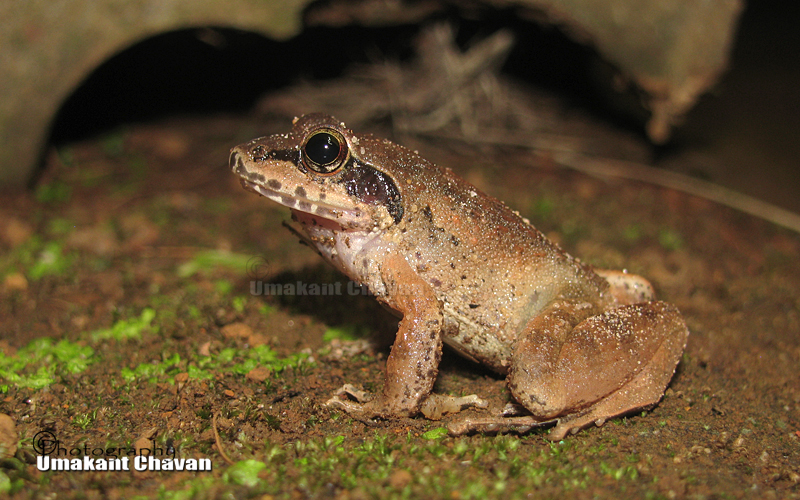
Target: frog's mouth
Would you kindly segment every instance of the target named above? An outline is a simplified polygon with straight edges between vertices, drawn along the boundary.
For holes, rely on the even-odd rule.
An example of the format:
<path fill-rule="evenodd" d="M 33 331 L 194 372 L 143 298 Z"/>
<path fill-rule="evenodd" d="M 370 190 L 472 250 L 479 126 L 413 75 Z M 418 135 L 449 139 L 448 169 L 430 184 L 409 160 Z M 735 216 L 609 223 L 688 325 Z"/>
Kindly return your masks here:
<path fill-rule="evenodd" d="M 369 221 L 368 215 L 358 208 L 344 208 L 328 202 L 315 201 L 296 195 L 290 195 L 241 178 L 242 185 L 245 189 L 256 193 L 289 208 L 294 212 L 304 213 L 313 218 L 319 218 L 334 222 L 344 228 L 356 228 L 365 226 Z"/>

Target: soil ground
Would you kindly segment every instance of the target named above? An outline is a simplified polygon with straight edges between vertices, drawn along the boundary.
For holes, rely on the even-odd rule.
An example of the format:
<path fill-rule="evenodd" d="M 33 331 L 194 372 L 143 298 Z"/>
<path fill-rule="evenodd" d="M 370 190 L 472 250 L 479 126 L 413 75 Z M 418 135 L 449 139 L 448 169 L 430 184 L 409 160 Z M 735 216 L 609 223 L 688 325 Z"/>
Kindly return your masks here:
<path fill-rule="evenodd" d="M 404 142 L 437 163 L 449 166 L 485 191 L 505 201 L 572 254 L 599 268 L 624 268 L 652 279 L 661 298 L 679 306 L 692 332 L 685 354 L 662 402 L 651 411 L 613 420 L 551 444 L 541 430 L 525 435 L 448 437 L 440 431 L 445 423 L 416 418 L 362 423 L 323 405 L 344 382 L 377 391 L 397 321 L 370 298 L 346 294 L 347 282 L 280 225 L 289 212 L 244 190 L 226 164 L 229 148 L 259 135 L 288 130 L 288 121 L 259 117 L 219 116 L 181 119 L 129 127 L 52 152 L 46 173 L 35 193 L 5 193 L 2 210 L 1 369 L 9 370 L 0 384 L 0 412 L 12 417 L 20 443 L 15 457 L 0 461 L 0 486 L 13 498 L 216 498 L 224 494 L 243 498 L 482 498 L 486 496 L 604 498 L 797 498 L 800 494 L 800 235 L 699 198 L 637 182 L 591 177 L 561 168 L 544 153 L 443 140 Z M 34 435 L 45 429 L 78 455 L 112 447 L 126 451 L 151 444 L 181 458 L 211 458 L 212 472 L 42 472 L 37 469 Z M 446 350 L 435 391 L 442 393 L 482 395 L 498 406 L 510 399 L 502 379 Z M 342 284 L 343 294 L 297 296 L 252 294 L 251 282 Z M 217 441 L 234 466 L 222 458 Z"/>

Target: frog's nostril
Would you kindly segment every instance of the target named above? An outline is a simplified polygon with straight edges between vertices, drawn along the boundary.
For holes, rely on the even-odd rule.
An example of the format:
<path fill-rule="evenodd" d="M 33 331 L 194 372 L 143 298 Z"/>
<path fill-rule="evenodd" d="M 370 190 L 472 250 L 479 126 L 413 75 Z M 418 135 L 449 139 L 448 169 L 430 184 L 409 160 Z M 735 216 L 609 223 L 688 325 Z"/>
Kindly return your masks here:
<path fill-rule="evenodd" d="M 253 159 L 259 161 L 263 161 L 267 159 L 270 153 L 263 145 L 257 145 L 252 149 L 251 154 Z"/>

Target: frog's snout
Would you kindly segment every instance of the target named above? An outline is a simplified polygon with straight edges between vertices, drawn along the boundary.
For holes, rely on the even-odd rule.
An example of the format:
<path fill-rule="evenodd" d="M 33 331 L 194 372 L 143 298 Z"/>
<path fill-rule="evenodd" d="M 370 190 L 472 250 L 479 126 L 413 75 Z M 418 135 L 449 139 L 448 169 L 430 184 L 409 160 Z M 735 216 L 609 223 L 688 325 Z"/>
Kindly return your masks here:
<path fill-rule="evenodd" d="M 240 152 L 237 146 L 231 150 L 229 158 L 229 165 L 234 173 L 240 174 L 244 167 L 242 161 Z"/>

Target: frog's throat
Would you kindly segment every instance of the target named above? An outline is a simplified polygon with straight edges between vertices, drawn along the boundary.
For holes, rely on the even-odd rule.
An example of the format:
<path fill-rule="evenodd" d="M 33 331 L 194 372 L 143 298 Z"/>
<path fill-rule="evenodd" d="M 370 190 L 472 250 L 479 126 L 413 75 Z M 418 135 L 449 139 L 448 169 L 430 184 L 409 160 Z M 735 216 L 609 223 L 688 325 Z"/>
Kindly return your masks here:
<path fill-rule="evenodd" d="M 242 178 L 241 183 L 244 188 L 276 202 L 293 210 L 331 221 L 345 228 L 356 228 L 371 225 L 369 215 L 357 208 L 346 208 L 329 203 L 309 200 L 296 195 L 292 196 L 260 185 Z"/>

